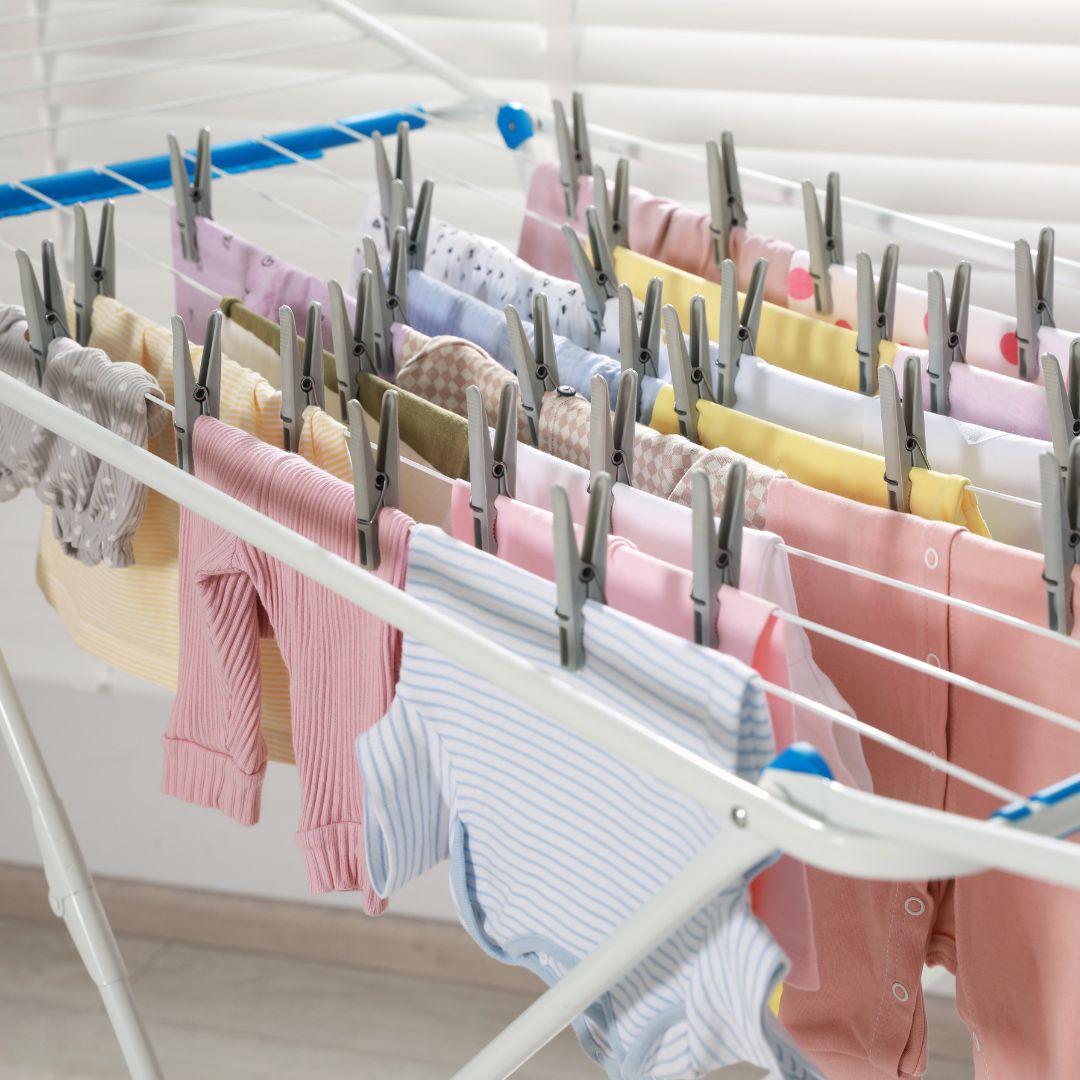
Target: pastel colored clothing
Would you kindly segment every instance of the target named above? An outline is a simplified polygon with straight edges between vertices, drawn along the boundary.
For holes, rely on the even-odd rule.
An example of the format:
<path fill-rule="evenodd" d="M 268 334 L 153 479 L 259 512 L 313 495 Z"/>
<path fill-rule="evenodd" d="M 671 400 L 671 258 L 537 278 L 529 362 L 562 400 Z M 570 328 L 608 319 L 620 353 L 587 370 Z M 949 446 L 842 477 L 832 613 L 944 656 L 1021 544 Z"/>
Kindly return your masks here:
<path fill-rule="evenodd" d="M 461 922 L 486 953 L 555 983 L 580 959 L 593 950 L 730 823 L 584 740 L 414 638 L 405 637 L 398 693 L 387 716 L 359 740 L 357 750 L 365 791 L 366 851 L 371 882 L 386 897 L 433 865 L 449 858 L 453 899 Z M 813 1076 L 776 1026 L 766 1002 L 786 966 L 782 952 L 750 910 L 744 881 L 728 886 L 573 1022 L 585 1050 L 614 1077 L 697 1076 L 739 1060 L 758 1064 L 774 1076 Z M 586 604 L 588 663 L 565 678 L 628 717 L 752 782 L 773 751 L 765 696 L 754 674 L 740 662 L 657 631 L 603 604 Z M 417 527 L 411 540 L 406 592 L 550 672 L 559 672 L 554 585 L 425 527 Z M 637 658 L 646 653 L 654 659 L 646 679 Z"/>
<path fill-rule="evenodd" d="M 660 499 L 638 488 L 618 484 L 613 487 L 611 531 L 630 541 L 642 552 L 683 569 L 692 567 L 691 511 L 687 506 Z M 551 509 L 551 489 L 558 484 L 567 491 L 574 522 L 583 526 L 588 508 L 589 473 L 584 469 L 525 444 L 518 446 L 518 465 L 515 498 L 534 506 Z M 777 535 L 752 528 L 744 531 L 739 588 L 790 614 L 799 614 L 787 556 Z M 826 757 L 834 776 L 843 783 L 869 790 L 871 783 L 858 736 L 806 708 L 794 708 L 795 739 L 812 743 Z M 842 696 L 814 662 L 807 635 L 802 628 L 784 620 L 783 637 L 791 689 L 803 696 L 850 716 L 854 715 Z"/>
<path fill-rule="evenodd" d="M 804 484 L 874 506 L 888 507 L 887 487 L 884 481 L 885 464 L 882 457 L 799 433 L 702 399 L 697 403 L 699 436 L 704 446 L 726 446 L 782 472 Z M 965 478 L 913 467 L 911 471 L 911 513 L 927 519 L 963 524 L 980 535 L 989 535 L 974 492 Z M 663 433 L 677 433 L 679 429 L 674 407 L 674 392 L 669 387 L 659 393 L 651 424 Z"/>
<path fill-rule="evenodd" d="M 689 473 L 694 469 L 707 471 L 717 507 L 722 504 L 731 465 L 740 460 L 746 467 L 746 492 L 744 523 L 755 528 L 763 527 L 769 486 L 774 479 L 783 474 L 725 448 L 710 451 L 678 434 L 662 434 L 639 423 L 635 428 L 632 481 L 634 486 L 664 499 L 672 497 L 678 488 L 678 501 L 690 504 Z M 587 469 L 590 461 L 591 404 L 581 397 L 556 391 L 545 394 L 540 414 L 539 448 L 543 451 Z"/>
<path fill-rule="evenodd" d="M 968 314 L 967 363 L 976 368 L 1014 377 L 1018 376 L 1018 352 L 1015 317 L 971 305 Z M 807 251 L 797 251 L 792 258 L 788 287 L 788 307 L 831 322 L 841 321 L 851 326 L 857 326 L 857 278 L 854 266 L 830 266 L 830 284 L 833 311 L 817 316 L 813 298 L 813 288 L 809 273 L 809 256 Z M 928 343 L 927 294 L 925 289 L 897 284 L 893 334 L 896 340 L 919 349 L 927 349 Z M 1043 327 L 1039 330 L 1037 354 L 1051 352 L 1064 364 L 1077 333 L 1059 328 Z M 1042 381 L 1041 369 L 1037 369 L 1036 383 Z"/>
<path fill-rule="evenodd" d="M 926 451 L 931 464 L 937 472 L 967 476 L 979 489 L 979 505 L 991 534 L 1000 541 L 1035 550 L 1042 548 L 1038 457 L 1051 448 L 1048 443 L 960 422 L 955 418 L 925 412 Z M 776 367 L 756 357 L 743 356 L 740 362 L 735 384 L 737 410 L 788 429 L 875 454 L 881 454 L 883 442 L 879 399 L 852 392 Z M 1028 385 L 984 372 L 980 374 L 1020 387 Z M 1016 499 L 1032 500 L 1036 506 L 1020 504 Z"/>
<path fill-rule="evenodd" d="M 260 730 L 260 636 L 274 636 L 289 672 L 293 739 L 301 786 L 301 816 L 297 839 L 306 860 L 311 891 L 361 890 L 371 915 L 385 907 L 365 879 L 360 844 L 362 791 L 353 760 L 355 738 L 381 717 L 392 700 L 400 656 L 400 632 L 374 616 L 204 518 L 182 508 L 180 515 L 180 594 L 181 650 L 177 695 L 165 736 L 164 792 L 221 811 L 243 824 L 256 823 L 267 756 Z M 300 458 L 207 416 L 193 425 L 192 448 L 195 476 L 348 561 L 359 560 L 353 488 Z M 411 519 L 394 508 L 384 508 L 379 519 L 381 562 L 374 574 L 385 583 L 403 587 Z"/>
<path fill-rule="evenodd" d="M 673 201 L 631 185 L 628 197 L 628 247 L 646 256 L 718 282 L 721 274 L 713 259 L 709 214 L 693 211 Z M 561 227 L 567 216 L 557 161 L 537 164 L 530 182 L 517 255 L 535 267 L 562 278 L 573 277 L 573 268 Z M 768 263 L 765 284 L 765 297 L 770 303 L 788 305 L 788 278 L 794 246 L 760 236 L 737 226 L 730 233 L 731 256 L 736 266 L 738 287 L 745 290 L 757 259 L 765 258 Z M 585 211 L 593 202 L 593 177 L 578 177 L 575 228 L 580 235 L 586 231 Z"/>
<path fill-rule="evenodd" d="M 179 513 L 176 504 L 151 489 L 146 491 L 146 506 L 132 541 L 134 565 L 121 569 L 85 565 L 67 556 L 48 521 L 39 538 L 36 579 L 46 600 L 56 609 L 73 640 L 88 652 L 115 667 L 156 684 L 175 690 L 179 658 L 178 572 Z M 171 332 L 140 316 L 109 297 L 98 296 L 94 303 L 90 346 L 103 350 L 115 362 L 134 362 L 157 381 L 169 402 L 173 399 Z M 219 413 L 221 421 L 280 447 L 282 438 L 280 393 L 262 378 L 223 356 Z M 288 677 L 274 640 L 262 640 L 262 725 L 271 759 L 292 761 L 293 753 L 289 729 Z M 299 449 L 300 455 L 343 480 L 352 480 L 343 426 L 319 409 L 307 409 Z M 175 437 L 170 424 L 149 439 L 148 449 L 165 460 L 175 464 Z M 198 347 L 191 349 L 196 370 L 202 356 Z"/>
<path fill-rule="evenodd" d="M 24 488 L 34 486 L 40 475 L 40 460 L 33 447 L 42 430 L 27 417 L 6 405 L 0 404 L 0 501 L 7 501 L 18 495 Z M 37 369 L 27 336 L 27 325 L 23 308 L 12 305 L 1 305 L 0 310 L 0 370 L 26 385 L 37 386 Z"/>
<path fill-rule="evenodd" d="M 957 975 L 957 1005 L 971 1032 L 978 1077 L 1073 1077 L 1080 1069 L 1080 1031 L 1062 1018 L 1077 1015 L 1080 899 L 1074 891 L 994 872 L 949 881 L 881 882 L 845 878 L 809 870 L 823 988 L 814 994 L 785 989 L 780 1015 L 795 1038 L 831 1078 L 917 1077 L 926 1069 L 926 1022 L 921 987 L 923 964 L 944 965 Z M 1075 686 L 1080 674 L 1077 650 L 949 605 L 804 559 L 791 560 L 802 614 L 813 620 L 1077 718 Z M 768 523 L 792 546 L 1045 626 L 1045 590 L 1041 557 L 978 537 L 953 525 L 885 512 L 782 480 L 771 493 Z M 814 634 L 814 655 L 862 720 L 1019 792 L 1034 791 L 1076 770 L 1080 739 L 1075 733 Z M 998 808 L 994 798 L 869 741 L 864 746 L 877 794 L 983 819 Z"/>
<path fill-rule="evenodd" d="M 693 641 L 694 623 L 690 573 L 638 551 L 630 541 L 614 535 L 609 538 L 605 587 L 607 605 L 684 639 Z M 818 985 L 804 866 L 784 856 L 755 879 L 751 887 L 753 910 L 765 923 L 786 954 L 791 965 L 785 982 L 814 990 Z M 718 649 L 749 666 L 770 682 L 789 688 L 789 678 L 783 642 L 783 627 L 771 604 L 730 586 L 723 586 L 717 617 Z M 552 513 L 502 495 L 496 499 L 495 537 L 498 557 L 551 582 L 555 578 Z M 459 480 L 453 487 L 452 535 L 466 544 L 473 543 L 470 484 Z M 771 696 L 768 701 L 776 750 L 783 750 L 794 741 L 791 705 Z"/>

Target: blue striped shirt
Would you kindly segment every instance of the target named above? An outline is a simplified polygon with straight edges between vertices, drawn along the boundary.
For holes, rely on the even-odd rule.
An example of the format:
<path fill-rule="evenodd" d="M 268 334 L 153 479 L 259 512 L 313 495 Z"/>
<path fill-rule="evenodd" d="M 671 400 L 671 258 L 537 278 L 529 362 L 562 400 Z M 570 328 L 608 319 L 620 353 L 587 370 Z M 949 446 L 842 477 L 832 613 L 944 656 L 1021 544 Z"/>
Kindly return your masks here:
<path fill-rule="evenodd" d="M 357 743 L 365 790 L 365 841 L 370 879 L 386 897 L 442 859 L 450 859 L 453 900 L 464 926 L 489 954 L 556 982 L 657 892 L 720 831 L 734 827 L 621 759 L 598 748 L 407 635 L 396 697 L 387 715 Z M 785 955 L 750 910 L 745 881 L 729 886 L 574 1021 L 583 1048 L 615 1078 L 694 1077 L 735 1062 L 750 1061 L 781 1077 L 815 1076 L 783 1036 L 766 1003 L 786 967 Z M 586 608 L 586 665 L 571 677 L 579 688 L 688 749 L 752 782 L 774 753 L 765 696 L 754 672 L 729 656 L 695 646 L 597 603 Z M 541 668 L 559 669 L 554 585 L 421 525 L 411 535 L 406 592 L 513 650 Z"/>

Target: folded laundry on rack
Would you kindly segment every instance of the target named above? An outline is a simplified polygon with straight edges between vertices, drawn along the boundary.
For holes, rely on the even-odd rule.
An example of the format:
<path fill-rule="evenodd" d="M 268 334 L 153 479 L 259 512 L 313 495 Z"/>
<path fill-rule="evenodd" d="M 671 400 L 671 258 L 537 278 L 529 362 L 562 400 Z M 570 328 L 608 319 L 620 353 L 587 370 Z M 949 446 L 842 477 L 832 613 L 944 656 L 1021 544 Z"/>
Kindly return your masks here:
<path fill-rule="evenodd" d="M 455 906 L 466 929 L 491 956 L 529 969 L 552 984 L 605 938 L 718 833 L 733 825 L 594 746 L 408 635 L 404 640 L 398 692 L 387 716 L 359 739 L 357 752 L 363 780 L 366 849 L 370 879 L 379 894 L 388 897 L 428 868 L 449 858 Z M 787 966 L 782 952 L 750 910 L 745 883 L 739 880 L 723 890 L 573 1023 L 585 1050 L 614 1076 L 696 1076 L 737 1061 L 752 1062 L 778 1076 L 808 1076 L 809 1068 L 776 1026 L 766 1005 Z M 572 676 L 575 684 L 675 742 L 753 781 L 768 759 L 773 741 L 765 699 L 756 675 L 738 661 L 655 630 L 603 604 L 586 604 L 590 661 Z M 558 670 L 553 585 L 421 525 L 411 537 L 406 593 L 489 636 L 543 669 Z M 653 658 L 647 674 L 639 662 L 644 653 Z"/>
<path fill-rule="evenodd" d="M 32 488 L 41 502 L 51 509 L 52 529 L 62 551 L 89 566 L 129 567 L 134 560 L 133 538 L 140 525 L 146 504 L 146 489 L 128 475 L 5 407 L 0 408 L 0 499 L 11 498 L 24 488 Z M 44 393 L 143 448 L 166 423 L 163 411 L 149 409 L 147 396 L 165 400 L 155 378 L 136 364 L 113 364 L 101 350 L 82 347 L 69 338 L 58 338 L 49 345 L 41 388 Z M 0 307 L 0 368 L 21 381 L 37 386 L 37 369 L 26 335 L 27 324 L 21 307 Z"/>
<path fill-rule="evenodd" d="M 177 695 L 165 736 L 164 792 L 221 811 L 246 825 L 258 821 L 259 799 L 267 758 L 260 730 L 260 637 L 273 635 L 289 672 L 292 732 L 301 787 L 301 817 L 297 838 L 306 860 L 311 892 L 360 889 L 369 914 L 379 914 L 386 905 L 373 893 L 363 871 L 360 782 L 352 761 L 355 738 L 382 717 L 393 697 L 400 652 L 400 631 L 195 513 L 180 510 L 180 664 Z M 196 476 L 351 562 L 359 561 L 355 509 L 352 487 L 299 457 L 207 416 L 195 422 L 191 445 Z M 380 564 L 375 572 L 380 579 L 399 588 L 404 582 L 411 518 L 389 506 L 379 515 Z"/>
<path fill-rule="evenodd" d="M 604 592 L 607 605 L 686 640 L 695 639 L 691 572 L 639 551 L 630 541 L 613 534 L 608 541 Z M 785 983 L 816 990 L 818 982 L 804 867 L 783 857 L 756 878 L 751 888 L 754 911 L 765 923 L 787 955 L 791 965 Z M 776 606 L 726 584 L 721 590 L 717 616 L 718 650 L 743 662 L 773 684 L 791 688 L 781 622 L 775 617 Z M 554 528 L 552 512 L 501 495 L 496 501 L 495 537 L 497 557 L 550 581 L 555 580 Z M 453 490 L 452 534 L 463 542 L 473 544 L 470 484 L 459 480 Z M 796 741 L 791 704 L 774 696 L 767 697 L 776 748 L 781 751 Z"/>
<path fill-rule="evenodd" d="M 944 965 L 957 975 L 959 1012 L 970 1029 L 979 1075 L 1041 1078 L 1072 1075 L 1080 1058 L 1080 1035 L 1074 1025 L 1047 1021 L 1053 1016 L 1076 1015 L 1080 900 L 1075 892 L 1000 873 L 980 874 L 944 882 L 869 882 L 810 870 L 811 894 L 823 985 L 816 994 L 785 990 L 780 1013 L 790 1032 L 831 1078 L 920 1076 L 926 1067 L 926 1020 L 921 983 L 924 964 Z M 791 567 L 802 613 L 809 619 L 1080 719 L 1074 687 L 1080 677 L 1080 651 L 1066 638 L 1054 641 L 958 607 L 806 559 L 794 559 Z M 986 607 L 1025 622 L 1044 625 L 1046 600 L 1042 558 L 943 523 L 888 513 L 784 480 L 771 491 L 767 524 L 795 548 Z M 812 634 L 815 657 L 862 720 L 1017 791 L 1035 791 L 1075 768 L 1080 752 L 1080 735 L 1044 720 L 861 652 L 824 635 Z M 875 743 L 863 742 L 877 794 L 984 819 L 996 809 L 994 798 Z"/>

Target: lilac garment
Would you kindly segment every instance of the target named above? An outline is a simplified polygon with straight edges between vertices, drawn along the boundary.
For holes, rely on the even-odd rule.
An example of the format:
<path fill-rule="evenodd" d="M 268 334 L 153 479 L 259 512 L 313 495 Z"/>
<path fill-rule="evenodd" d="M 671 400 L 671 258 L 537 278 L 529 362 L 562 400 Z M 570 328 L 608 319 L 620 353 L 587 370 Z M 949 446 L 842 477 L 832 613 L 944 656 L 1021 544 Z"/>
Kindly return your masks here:
<path fill-rule="evenodd" d="M 1051 439 L 1048 405 L 1044 386 L 965 363 L 952 364 L 950 375 L 949 415 L 954 419 L 998 431 L 1047 441 Z M 928 406 L 930 399 L 930 381 L 923 360 L 927 354 L 923 351 L 899 348 L 892 364 L 901 381 L 906 358 L 912 354 L 921 360 L 924 405 Z"/>

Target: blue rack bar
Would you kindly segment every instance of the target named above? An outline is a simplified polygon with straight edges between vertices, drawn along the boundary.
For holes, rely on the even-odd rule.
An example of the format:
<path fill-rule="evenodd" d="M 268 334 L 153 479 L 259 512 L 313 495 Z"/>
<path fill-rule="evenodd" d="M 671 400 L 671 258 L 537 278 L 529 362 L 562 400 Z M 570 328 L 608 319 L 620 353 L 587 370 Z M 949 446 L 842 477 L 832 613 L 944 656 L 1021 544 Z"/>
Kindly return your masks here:
<path fill-rule="evenodd" d="M 85 169 L 24 180 L 23 184 L 51 200 L 65 205 L 102 200 L 139 193 L 119 180 L 98 169 Z M 296 163 L 290 157 L 256 140 L 245 140 L 212 146 L 212 165 L 225 173 L 242 173 Z M 269 140 L 305 159 L 319 159 L 325 150 L 353 143 L 352 139 L 336 127 L 326 125 L 295 129 L 267 136 Z M 112 172 L 148 189 L 162 189 L 171 184 L 168 154 L 105 166 Z M 412 112 L 383 111 L 343 119 L 337 122 L 360 135 L 393 134 L 402 120 L 414 129 L 425 127 L 426 120 Z M 50 203 L 12 184 L 0 184 L 0 218 L 24 215 L 51 209 Z M 189 176 L 194 166 L 189 160 Z"/>

